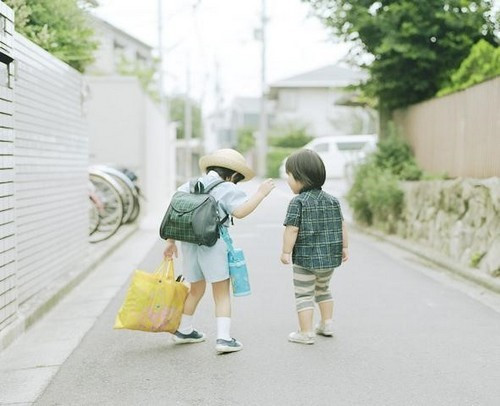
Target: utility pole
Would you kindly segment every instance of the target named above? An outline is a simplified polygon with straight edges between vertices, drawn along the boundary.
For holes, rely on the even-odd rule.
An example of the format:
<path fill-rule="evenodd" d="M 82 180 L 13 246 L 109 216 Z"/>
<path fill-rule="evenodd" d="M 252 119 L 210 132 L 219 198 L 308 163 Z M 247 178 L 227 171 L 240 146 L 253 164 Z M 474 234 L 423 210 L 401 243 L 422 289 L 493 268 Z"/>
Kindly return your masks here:
<path fill-rule="evenodd" d="M 192 131 L 192 109 L 190 97 L 191 78 L 190 69 L 190 59 L 188 55 L 187 59 L 186 80 L 186 87 L 184 103 L 184 126 L 185 150 L 186 156 L 185 154 L 186 163 L 185 161 L 186 174 L 185 172 L 187 178 L 191 178 L 192 174 L 192 151 L 191 147 Z"/>
<path fill-rule="evenodd" d="M 166 115 L 166 120 L 169 125 L 170 120 L 169 113 L 168 102 L 164 96 L 164 69 L 163 65 L 164 61 L 163 34 L 163 9 L 162 0 L 158 0 L 157 6 L 158 8 L 158 57 L 159 61 L 158 84 L 158 88 L 161 112 Z"/>
<path fill-rule="evenodd" d="M 268 141 L 267 139 L 268 125 L 267 118 L 266 71 L 266 26 L 267 22 L 266 11 L 266 0 L 262 0 L 261 7 L 261 25 L 260 29 L 261 51 L 261 87 L 260 110 L 260 117 L 259 134 L 257 142 L 258 164 L 257 172 L 259 176 L 264 177 L 266 176 L 267 151 L 268 149 L 267 145 Z"/>

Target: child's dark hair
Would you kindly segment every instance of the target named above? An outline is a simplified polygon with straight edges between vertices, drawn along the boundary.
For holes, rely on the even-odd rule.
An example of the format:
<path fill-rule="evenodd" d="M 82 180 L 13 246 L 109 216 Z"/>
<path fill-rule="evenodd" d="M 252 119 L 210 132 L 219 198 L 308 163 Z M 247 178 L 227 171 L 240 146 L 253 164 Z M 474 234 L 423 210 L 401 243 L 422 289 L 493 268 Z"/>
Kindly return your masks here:
<path fill-rule="evenodd" d="M 238 172 L 235 171 L 227 168 L 212 166 L 208 167 L 207 166 L 206 172 L 215 171 L 221 178 L 225 180 L 229 178 L 231 178 L 231 179 L 235 184 L 244 179 L 244 176 Z M 234 177 L 232 176 L 235 175 Z"/>
<path fill-rule="evenodd" d="M 304 185 L 302 191 L 321 188 L 325 182 L 326 176 L 326 172 L 324 164 L 320 156 L 314 151 L 307 149 L 302 149 L 290 155 L 286 161 L 285 169 L 287 174 L 292 174 L 294 179 L 300 182 Z"/>

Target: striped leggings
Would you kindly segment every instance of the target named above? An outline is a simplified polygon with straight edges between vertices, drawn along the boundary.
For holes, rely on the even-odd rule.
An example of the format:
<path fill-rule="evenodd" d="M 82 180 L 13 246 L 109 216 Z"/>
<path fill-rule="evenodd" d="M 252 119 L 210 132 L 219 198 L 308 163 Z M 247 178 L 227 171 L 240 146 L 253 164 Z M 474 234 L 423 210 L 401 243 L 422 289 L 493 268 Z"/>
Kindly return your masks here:
<path fill-rule="evenodd" d="M 294 276 L 293 283 L 294 281 L 296 306 L 298 312 L 305 310 L 314 309 L 314 300 L 318 303 L 329 301 L 332 301 L 332 296 L 329 287 L 330 280 L 333 273 L 334 269 L 320 269 L 322 270 L 309 269 L 294 265 L 293 268 Z"/>

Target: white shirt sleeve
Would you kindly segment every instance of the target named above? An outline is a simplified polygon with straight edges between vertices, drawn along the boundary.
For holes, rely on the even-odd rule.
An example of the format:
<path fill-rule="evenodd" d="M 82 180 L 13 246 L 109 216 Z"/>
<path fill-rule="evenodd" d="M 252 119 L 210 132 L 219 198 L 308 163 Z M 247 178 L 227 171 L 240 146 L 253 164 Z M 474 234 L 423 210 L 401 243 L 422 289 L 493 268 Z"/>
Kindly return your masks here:
<path fill-rule="evenodd" d="M 233 211 L 237 208 L 244 204 L 248 199 L 246 193 L 241 190 L 234 184 L 230 182 L 224 183 L 224 189 L 219 192 L 221 192 L 217 199 L 219 203 L 222 207 L 226 213 L 232 215 Z"/>

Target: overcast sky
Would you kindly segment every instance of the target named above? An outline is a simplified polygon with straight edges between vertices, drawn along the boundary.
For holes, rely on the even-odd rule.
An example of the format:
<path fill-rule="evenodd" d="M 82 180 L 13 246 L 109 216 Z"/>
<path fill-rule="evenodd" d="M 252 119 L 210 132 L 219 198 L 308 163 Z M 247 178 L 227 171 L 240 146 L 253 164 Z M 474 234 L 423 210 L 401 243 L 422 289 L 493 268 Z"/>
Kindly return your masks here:
<path fill-rule="evenodd" d="M 216 67 L 218 63 L 221 92 L 226 103 L 236 96 L 258 96 L 260 91 L 260 43 L 254 39 L 254 29 L 259 27 L 261 0 L 164 0 L 164 34 L 166 85 L 168 92 L 185 92 L 188 61 L 191 70 L 192 96 L 203 103 L 207 109 L 213 109 L 215 97 Z M 346 54 L 348 47 L 344 44 L 334 43 L 328 32 L 316 18 L 309 15 L 310 7 L 299 0 L 267 0 L 268 28 L 268 56 L 267 73 L 268 83 L 336 62 Z M 96 11 L 97 15 L 151 45 L 156 47 L 158 42 L 157 31 L 157 0 L 99 0 L 101 5 Z"/>

